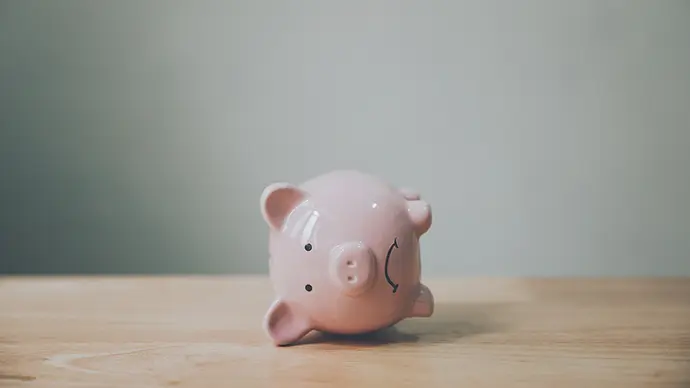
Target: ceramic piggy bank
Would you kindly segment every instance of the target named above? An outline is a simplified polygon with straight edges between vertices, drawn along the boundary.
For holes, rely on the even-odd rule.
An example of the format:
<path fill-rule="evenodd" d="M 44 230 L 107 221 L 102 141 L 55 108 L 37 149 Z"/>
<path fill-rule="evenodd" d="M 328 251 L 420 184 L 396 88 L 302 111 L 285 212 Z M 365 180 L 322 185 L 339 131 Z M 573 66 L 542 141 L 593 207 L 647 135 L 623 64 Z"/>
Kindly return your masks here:
<path fill-rule="evenodd" d="M 312 330 L 340 334 L 353 334 L 369 332 L 390 326 L 407 317 L 428 317 L 433 313 L 434 303 L 430 290 L 420 282 L 421 269 L 419 238 L 430 229 L 432 219 L 430 206 L 411 190 L 398 189 L 375 177 L 361 172 L 344 170 L 330 172 L 298 185 L 287 183 L 274 183 L 265 188 L 260 199 L 261 213 L 269 228 L 270 277 L 277 296 L 265 315 L 263 327 L 276 345 L 288 345 L 296 342 Z"/>

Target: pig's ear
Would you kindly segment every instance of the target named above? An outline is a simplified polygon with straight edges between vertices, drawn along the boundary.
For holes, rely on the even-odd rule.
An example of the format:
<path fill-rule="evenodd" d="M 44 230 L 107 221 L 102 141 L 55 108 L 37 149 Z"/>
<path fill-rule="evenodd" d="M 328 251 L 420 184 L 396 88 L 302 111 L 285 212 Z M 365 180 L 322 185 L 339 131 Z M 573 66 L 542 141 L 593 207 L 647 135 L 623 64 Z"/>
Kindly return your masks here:
<path fill-rule="evenodd" d="M 421 200 L 412 200 L 407 202 L 408 206 L 408 213 L 417 233 L 418 236 L 420 236 L 427 232 L 431 226 L 432 220 L 431 206 L 425 201 Z"/>
<path fill-rule="evenodd" d="M 260 199 L 260 203 L 262 215 L 267 224 L 272 228 L 277 230 L 281 229 L 285 220 L 292 210 L 301 202 L 306 199 L 306 193 L 294 185 L 287 183 L 273 183 L 264 189 Z"/>
<path fill-rule="evenodd" d="M 264 321 L 264 329 L 276 345 L 283 346 L 295 343 L 307 334 L 312 330 L 310 322 L 308 318 L 293 308 L 290 304 L 278 298 L 271 306 L 265 316 Z"/>

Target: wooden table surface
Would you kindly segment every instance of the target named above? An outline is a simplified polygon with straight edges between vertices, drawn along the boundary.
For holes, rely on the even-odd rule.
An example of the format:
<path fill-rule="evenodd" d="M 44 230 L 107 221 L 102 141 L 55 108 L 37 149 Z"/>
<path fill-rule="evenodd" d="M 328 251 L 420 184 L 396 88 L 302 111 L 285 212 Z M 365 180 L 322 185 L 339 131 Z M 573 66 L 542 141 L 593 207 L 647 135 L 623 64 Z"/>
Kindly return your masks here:
<path fill-rule="evenodd" d="M 436 310 L 432 318 L 411 318 L 386 331 L 364 337 L 334 338 L 314 333 L 298 346 L 275 348 L 261 330 L 261 319 L 272 298 L 272 288 L 265 277 L 0 277 L 0 387 L 130 387 L 284 387 L 562 387 L 690 387 L 690 279 L 566 280 L 531 279 L 424 279 L 436 296 Z"/>

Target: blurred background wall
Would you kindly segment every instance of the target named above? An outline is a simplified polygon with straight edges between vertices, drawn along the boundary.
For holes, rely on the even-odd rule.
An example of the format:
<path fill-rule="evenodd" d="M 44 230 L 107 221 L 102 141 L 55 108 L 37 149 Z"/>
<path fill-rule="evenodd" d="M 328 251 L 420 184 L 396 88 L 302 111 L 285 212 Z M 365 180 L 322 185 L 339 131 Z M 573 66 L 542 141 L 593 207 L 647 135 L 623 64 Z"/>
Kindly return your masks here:
<path fill-rule="evenodd" d="M 56 1 L 0 1 L 0 273 L 266 273 L 267 267 L 266 227 L 259 214 L 258 198 L 264 186 L 276 180 L 298 182 L 335 168 L 356 168 L 377 174 L 396 184 L 418 188 L 434 208 L 434 226 L 422 240 L 424 276 L 461 275 L 690 275 L 690 2 L 626 0 L 420 1 Z"/>

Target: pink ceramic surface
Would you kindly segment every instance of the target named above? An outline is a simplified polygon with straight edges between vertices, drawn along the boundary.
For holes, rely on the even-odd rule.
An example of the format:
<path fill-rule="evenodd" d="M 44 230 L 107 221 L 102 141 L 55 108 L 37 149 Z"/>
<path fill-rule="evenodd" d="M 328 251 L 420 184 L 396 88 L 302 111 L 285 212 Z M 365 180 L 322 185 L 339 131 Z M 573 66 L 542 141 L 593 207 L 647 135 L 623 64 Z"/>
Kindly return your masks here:
<path fill-rule="evenodd" d="M 365 333 L 390 326 L 407 317 L 428 317 L 433 313 L 434 303 L 430 290 L 420 282 L 421 270 L 419 238 L 431 228 L 431 207 L 413 190 L 396 188 L 384 181 L 365 173 L 343 170 L 321 175 L 299 185 L 287 183 L 274 183 L 265 188 L 261 196 L 261 213 L 269 228 L 270 277 L 276 293 L 276 301 L 269 307 L 264 320 L 264 329 L 277 345 L 286 345 L 296 342 L 312 330 L 343 334 Z"/>

